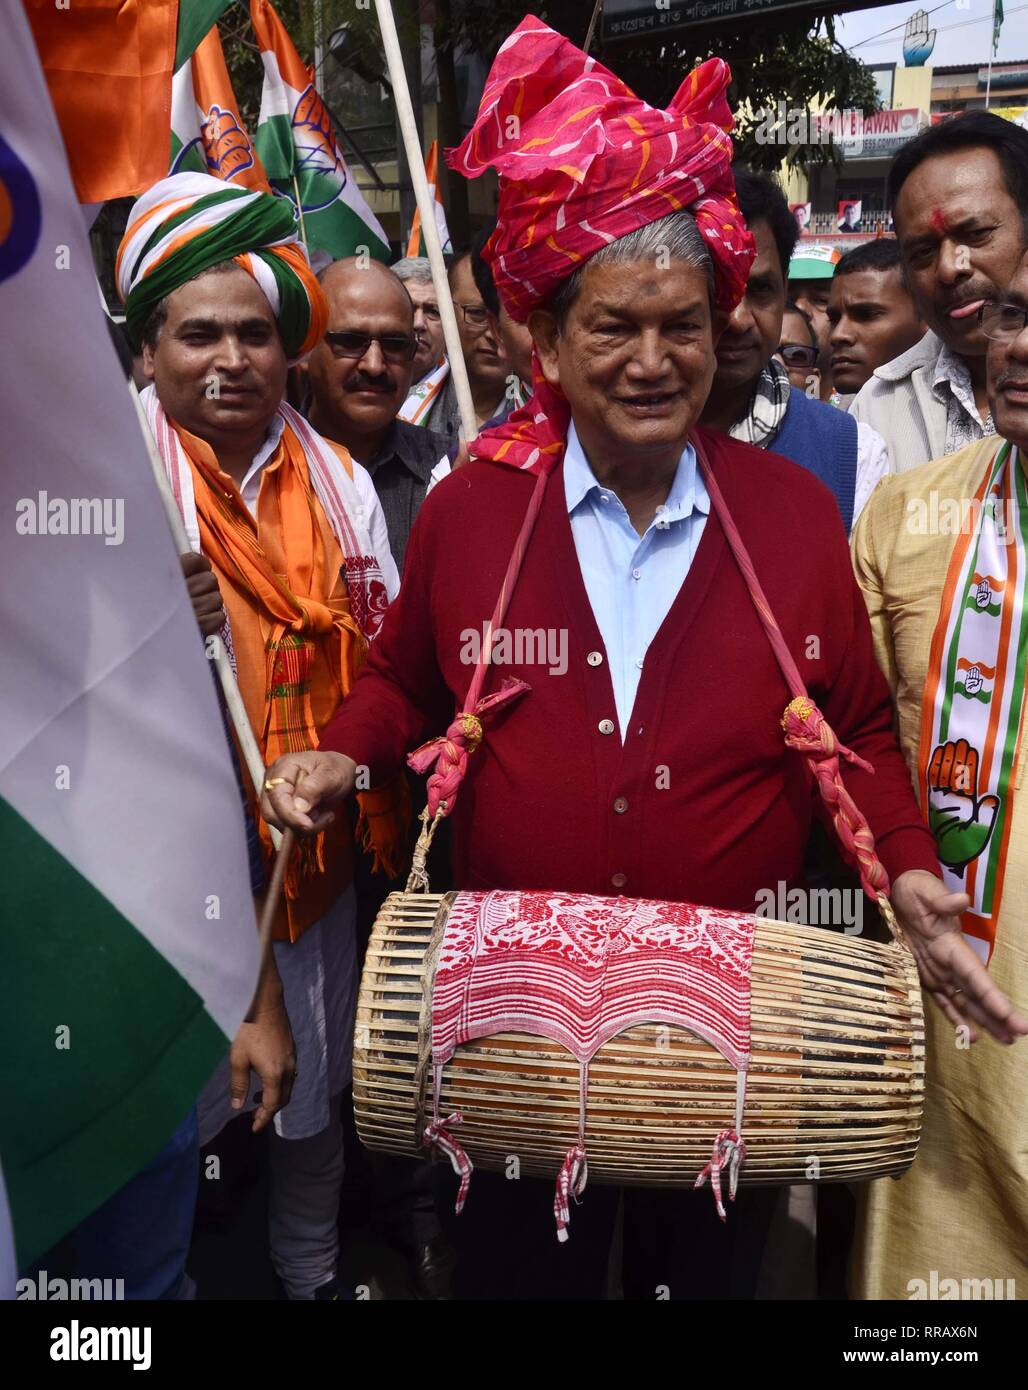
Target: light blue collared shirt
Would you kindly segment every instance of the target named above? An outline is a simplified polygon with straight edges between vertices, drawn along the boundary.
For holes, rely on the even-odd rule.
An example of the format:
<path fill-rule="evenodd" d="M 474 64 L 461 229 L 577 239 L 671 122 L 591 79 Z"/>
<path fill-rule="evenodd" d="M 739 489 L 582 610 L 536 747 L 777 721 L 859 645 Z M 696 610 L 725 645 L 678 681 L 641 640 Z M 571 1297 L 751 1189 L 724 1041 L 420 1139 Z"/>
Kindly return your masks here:
<path fill-rule="evenodd" d="M 689 571 L 709 513 L 710 501 L 691 444 L 683 451 L 667 499 L 642 537 L 635 529 L 620 498 L 597 482 L 572 423 L 569 429 L 564 460 L 564 484 L 570 523 L 583 580 L 606 652 L 622 741 L 626 735 L 647 649 L 662 624 Z"/>

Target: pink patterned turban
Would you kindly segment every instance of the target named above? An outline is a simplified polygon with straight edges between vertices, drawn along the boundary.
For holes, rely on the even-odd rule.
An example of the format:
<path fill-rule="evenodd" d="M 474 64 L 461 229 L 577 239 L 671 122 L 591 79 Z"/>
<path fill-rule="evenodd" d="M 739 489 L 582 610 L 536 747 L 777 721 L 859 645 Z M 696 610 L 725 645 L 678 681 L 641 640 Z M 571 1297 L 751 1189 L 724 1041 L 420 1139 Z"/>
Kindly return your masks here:
<path fill-rule="evenodd" d="M 471 179 L 494 167 L 500 182 L 497 228 L 484 248 L 500 297 L 512 318 L 523 322 L 534 308 L 544 305 L 559 284 L 606 244 L 677 210 L 691 211 L 713 257 L 718 307 L 731 310 L 741 297 L 755 251 L 737 204 L 731 171 L 733 119 L 724 93 L 732 74 L 723 59 L 709 59 L 685 78 L 666 111 L 646 105 L 617 77 L 534 16 L 526 17 L 502 45 L 488 77 L 476 122 L 459 148 L 447 152 L 449 166 Z"/>

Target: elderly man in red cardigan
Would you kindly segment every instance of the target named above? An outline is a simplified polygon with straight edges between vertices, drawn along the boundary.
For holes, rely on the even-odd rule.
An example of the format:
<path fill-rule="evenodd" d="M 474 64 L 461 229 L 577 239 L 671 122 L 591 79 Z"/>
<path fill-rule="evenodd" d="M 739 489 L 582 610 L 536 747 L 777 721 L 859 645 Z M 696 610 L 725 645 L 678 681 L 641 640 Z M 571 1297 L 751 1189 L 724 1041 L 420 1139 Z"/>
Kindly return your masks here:
<path fill-rule="evenodd" d="M 430 806 L 452 810 L 455 886 L 634 895 L 752 911 L 762 889 L 800 882 L 816 799 L 806 759 L 784 745 L 780 719 L 791 694 L 725 530 L 734 521 L 794 663 L 819 710 L 858 761 L 845 769 L 846 788 L 865 814 L 925 981 L 952 1018 L 1011 1042 L 1023 1023 L 962 941 L 959 914 L 967 900 L 944 889 L 892 730 L 890 705 L 833 496 L 807 472 L 781 458 L 695 426 L 715 373 L 715 341 L 745 282 L 753 247 L 734 202 L 725 64 L 714 59 L 689 76 L 666 112 L 642 104 L 613 75 L 535 19 L 526 19 L 502 48 L 487 84 L 477 124 L 450 162 L 469 177 L 493 166 L 500 174 L 499 224 L 485 251 L 510 316 L 529 325 L 535 344 L 535 392 L 525 407 L 471 444 L 471 461 L 430 492 L 411 534 L 402 587 L 354 689 L 323 734 L 320 751 L 281 758 L 269 771 L 264 814 L 305 831 L 324 825 L 364 765 L 374 783 L 396 773 L 410 750 L 449 726 L 449 748 L 430 783 Z M 529 1214 L 531 1183 L 478 1174 L 473 1200 L 459 1222 L 464 1290 L 479 1296 L 603 1296 L 615 1196 L 595 1188 L 575 1216 L 575 1238 L 563 1247 Z M 670 1278 L 670 1297 L 749 1296 L 770 1206 L 763 1190 L 745 1189 L 726 1231 L 697 1193 L 649 1200 L 626 1193 L 624 1241 L 631 1291 L 655 1298 Z M 491 664 L 479 660 L 484 626 L 493 617 Z"/>

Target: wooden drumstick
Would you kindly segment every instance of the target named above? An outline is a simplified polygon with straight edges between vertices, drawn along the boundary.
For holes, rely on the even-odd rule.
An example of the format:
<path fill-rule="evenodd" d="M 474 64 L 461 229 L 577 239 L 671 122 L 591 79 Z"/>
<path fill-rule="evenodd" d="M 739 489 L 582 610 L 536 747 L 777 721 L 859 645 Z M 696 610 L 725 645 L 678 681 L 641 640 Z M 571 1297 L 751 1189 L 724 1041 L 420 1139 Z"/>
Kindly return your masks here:
<path fill-rule="evenodd" d="M 278 904 L 282 891 L 289 859 L 295 844 L 295 831 L 290 827 L 285 827 L 276 851 L 270 882 L 264 898 L 258 930 L 259 948 L 259 961 L 258 982 L 262 979 L 271 947 L 272 930 Z M 294 785 L 294 793 L 300 786 L 301 774 Z M 253 1000 L 246 1017 L 249 1022 L 253 1007 Z"/>

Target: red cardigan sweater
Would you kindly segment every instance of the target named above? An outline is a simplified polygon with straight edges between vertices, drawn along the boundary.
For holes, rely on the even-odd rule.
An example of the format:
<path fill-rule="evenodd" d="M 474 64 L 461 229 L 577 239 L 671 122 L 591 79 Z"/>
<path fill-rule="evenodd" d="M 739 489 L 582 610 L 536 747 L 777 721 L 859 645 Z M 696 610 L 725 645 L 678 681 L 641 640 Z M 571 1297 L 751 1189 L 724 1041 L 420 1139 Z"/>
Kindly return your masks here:
<path fill-rule="evenodd" d="M 730 909 L 753 910 L 758 890 L 799 881 L 817 796 L 803 756 L 785 747 L 779 721 L 791 696 L 714 512 L 709 516 L 692 567 L 647 654 L 625 744 L 621 746 L 605 653 L 580 574 L 559 466 L 551 477 L 504 625 L 507 629 L 567 628 L 569 665 L 565 675 L 550 674 L 546 666 L 498 666 L 486 676 L 486 695 L 508 674 L 528 680 L 532 691 L 485 721 L 485 739 L 472 756 L 453 816 L 454 873 L 458 888 L 547 889 L 683 900 Z M 714 472 L 808 689 L 841 740 L 875 766 L 874 776 L 845 765 L 846 785 L 867 817 L 889 876 L 914 867 L 938 872 L 933 840 L 924 826 L 893 731 L 889 689 L 875 662 L 869 625 L 834 498 L 810 473 L 777 455 L 701 430 Z M 322 734 L 321 745 L 370 766 L 373 783 L 399 769 L 407 752 L 444 729 L 467 693 L 474 667 L 460 661 L 463 629 L 481 630 L 492 610 L 535 478 L 491 461 L 466 465 L 444 480 L 425 501 L 411 533 L 401 589 L 351 693 Z"/>

